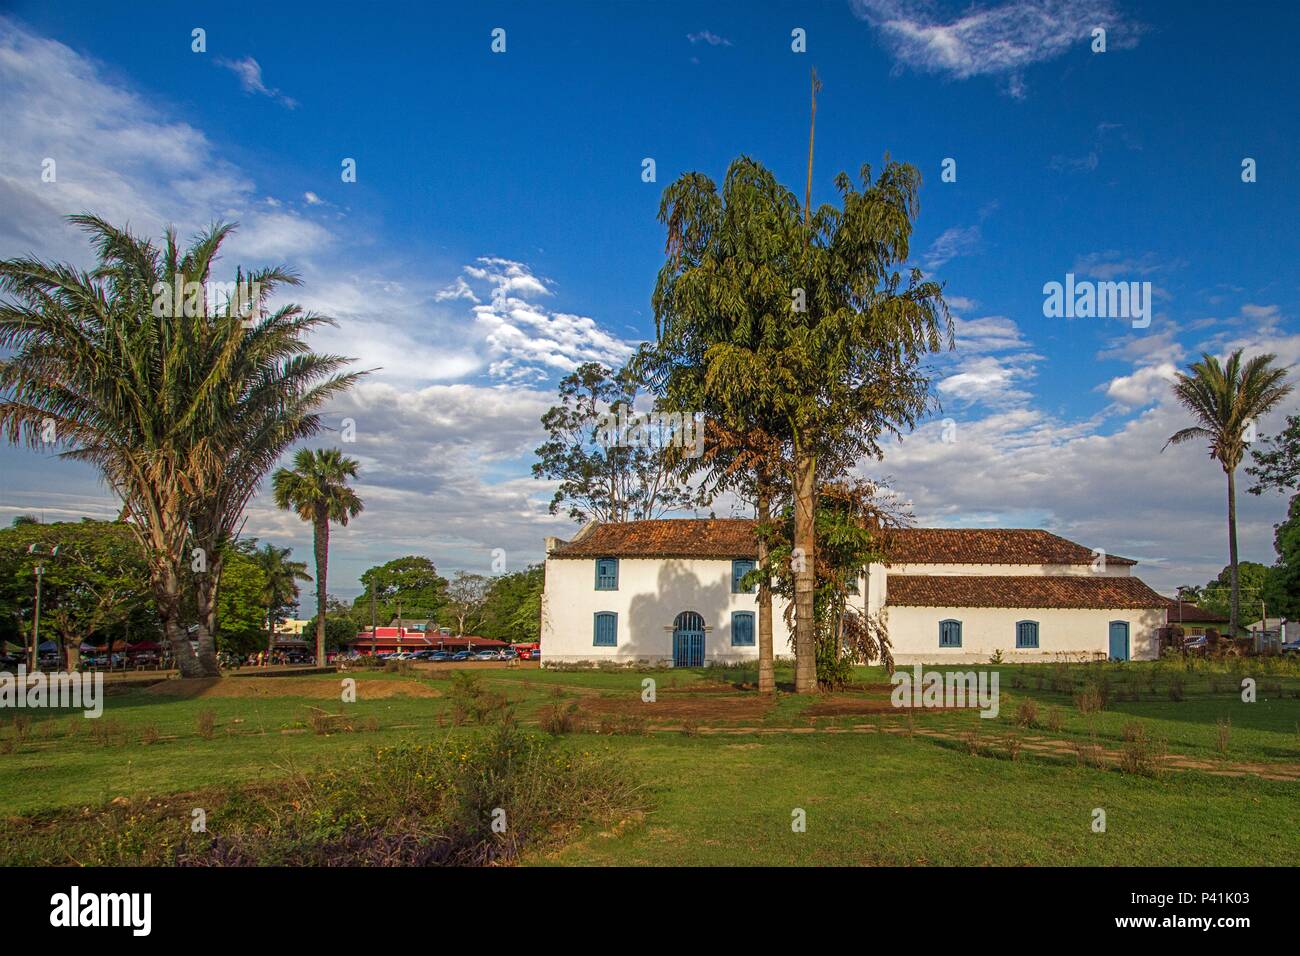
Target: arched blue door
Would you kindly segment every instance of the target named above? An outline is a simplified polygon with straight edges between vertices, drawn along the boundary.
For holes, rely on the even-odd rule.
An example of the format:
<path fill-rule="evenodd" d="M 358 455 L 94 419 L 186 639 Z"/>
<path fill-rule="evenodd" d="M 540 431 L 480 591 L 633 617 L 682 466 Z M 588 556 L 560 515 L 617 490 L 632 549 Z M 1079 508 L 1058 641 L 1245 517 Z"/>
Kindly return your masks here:
<path fill-rule="evenodd" d="M 1122 621 L 1111 621 L 1109 627 L 1109 659 L 1125 661 L 1129 659 L 1129 623 Z"/>
<path fill-rule="evenodd" d="M 705 624 L 701 615 L 695 612 L 682 612 L 675 618 L 673 634 L 673 658 L 675 667 L 702 667 L 704 663 Z"/>

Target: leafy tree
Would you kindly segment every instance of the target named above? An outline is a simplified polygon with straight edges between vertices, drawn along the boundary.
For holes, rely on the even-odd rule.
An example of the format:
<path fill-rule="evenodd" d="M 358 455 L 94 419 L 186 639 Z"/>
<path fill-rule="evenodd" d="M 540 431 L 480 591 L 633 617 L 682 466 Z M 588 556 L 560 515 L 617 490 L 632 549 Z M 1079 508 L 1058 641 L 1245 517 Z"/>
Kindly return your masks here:
<path fill-rule="evenodd" d="M 789 480 L 794 508 L 793 564 L 797 693 L 815 691 L 816 506 L 819 482 L 838 476 L 845 464 L 866 455 L 880 457 L 879 438 L 910 427 L 933 406 L 920 360 L 952 339 L 951 324 L 939 286 L 913 268 L 905 282 L 896 269 L 906 261 L 920 178 L 914 167 L 886 160 L 883 171 L 873 181 L 870 166 L 861 167 L 861 192 L 844 172 L 835 179 L 841 206 L 801 207 L 796 196 L 759 164 L 745 158 L 732 165 L 724 202 L 712 198 L 706 180 L 687 187 L 697 195 L 676 225 L 670 217 L 670 252 L 676 240 L 701 263 L 686 279 L 710 287 L 704 290 L 688 288 L 678 299 L 697 298 L 685 313 L 688 321 L 700 321 L 711 307 L 723 311 L 740 329 L 700 337 L 698 348 L 686 350 L 683 361 L 703 363 L 708 394 L 724 399 L 723 408 L 754 407 L 789 450 Z M 736 299 L 753 292 L 751 303 Z"/>
<path fill-rule="evenodd" d="M 656 441 L 627 441 L 611 423 L 634 414 L 638 387 L 635 375 L 625 369 L 616 373 L 597 363 L 585 363 L 561 380 L 559 387 L 560 404 L 551 408 L 541 419 L 549 439 L 536 449 L 537 460 L 531 469 L 535 478 L 560 482 L 548 509 L 553 515 L 567 502 L 569 516 L 576 521 L 594 520 L 612 522 L 658 518 L 671 510 L 690 506 L 691 492 L 678 481 L 664 447 Z"/>
<path fill-rule="evenodd" d="M 797 220 L 787 201 L 789 197 L 767 170 L 746 156 L 730 164 L 720 196 L 711 178 L 695 172 L 685 174 L 665 190 L 658 218 L 668 229 L 667 260 L 661 269 L 653 298 L 658 341 L 638 353 L 638 364 L 661 394 L 664 406 L 680 411 L 703 410 L 707 421 L 704 455 L 679 460 L 684 472 L 701 481 L 701 501 L 711 501 L 717 492 L 728 489 L 754 505 L 758 528 L 758 604 L 759 691 L 764 694 L 775 692 L 771 574 L 768 542 L 775 532 L 771 517 L 776 497 L 789 487 L 781 479 L 790 464 L 784 425 L 769 394 L 750 387 L 737 388 L 729 378 L 715 374 L 720 359 L 756 368 L 777 344 L 791 308 L 791 276 L 797 269 L 789 254 L 803 251 L 790 237 Z"/>
<path fill-rule="evenodd" d="M 1278 561 L 1269 571 L 1264 583 L 1263 592 L 1270 616 L 1280 616 L 1292 621 L 1300 621 L 1300 494 L 1291 498 L 1286 520 L 1276 527 L 1274 541 Z"/>
<path fill-rule="evenodd" d="M 457 571 L 447 588 L 448 601 L 444 613 L 447 620 L 455 626 L 457 635 L 474 634 L 484 621 L 488 593 L 491 581 L 483 575 Z"/>
<path fill-rule="evenodd" d="M 1254 464 L 1245 470 L 1257 481 L 1249 490 L 1252 494 L 1258 495 L 1270 489 L 1293 495 L 1300 490 L 1300 415 L 1289 415 L 1286 420 L 1286 426 L 1278 435 L 1271 437 L 1262 437 L 1259 444 L 1251 448 L 1251 454 Z"/>
<path fill-rule="evenodd" d="M 255 551 L 251 553 L 247 549 L 232 548 L 225 557 L 222 584 L 218 597 L 217 630 L 217 649 L 242 656 L 265 647 L 266 637 L 265 625 L 267 612 L 264 602 L 267 589 L 267 578 Z"/>
<path fill-rule="evenodd" d="M 337 449 L 301 449 L 293 459 L 293 470 L 281 468 L 273 474 L 273 496 L 278 507 L 296 512 L 302 520 L 311 523 L 313 529 L 318 609 L 326 607 L 329 534 L 330 522 L 346 526 L 351 518 L 361 513 L 365 506 L 347 481 L 357 477 L 358 462 L 345 456 Z M 324 666 L 326 649 L 325 618 L 318 613 L 315 620 L 317 666 Z"/>
<path fill-rule="evenodd" d="M 325 646 L 328 651 L 338 651 L 357 637 L 358 629 L 347 606 L 332 595 L 326 599 L 325 638 Z M 307 623 L 306 630 L 313 633 L 317 631 L 318 615 L 314 615 Z"/>
<path fill-rule="evenodd" d="M 375 620 L 384 626 L 397 617 L 399 605 L 403 619 L 435 619 L 446 604 L 447 579 L 439 575 L 433 562 L 427 557 L 413 555 L 399 558 L 369 569 L 360 578 L 366 590 L 353 604 L 352 613 L 354 623 L 362 629 L 370 626 L 370 598 L 373 593 L 375 601 Z"/>
<path fill-rule="evenodd" d="M 1239 563 L 1237 570 L 1238 590 L 1245 595 L 1240 604 L 1248 612 L 1249 622 L 1263 617 L 1261 599 L 1265 594 L 1266 586 L 1270 573 L 1269 566 L 1256 562 L 1244 561 Z M 1201 591 L 1197 605 L 1230 617 L 1232 608 L 1233 582 L 1232 566 L 1225 566 L 1218 576 L 1206 584 Z M 1230 633 L 1236 633 L 1235 626 Z"/>
<path fill-rule="evenodd" d="M 221 246 L 235 226 L 214 224 L 183 253 L 171 228 L 160 247 L 91 215 L 69 217 L 88 233 L 100 261 L 90 273 L 26 257 L 0 262 L 0 289 L 13 298 L 0 302 L 0 347 L 13 353 L 0 363 L 0 428 L 10 442 L 61 447 L 63 456 L 95 465 L 123 502 L 122 514 L 144 548 L 157 613 L 183 676 L 219 676 L 214 631 L 222 564 L 241 513 L 281 451 L 321 427 L 315 410 L 328 398 L 351 385 L 357 375 L 339 373 L 347 359 L 310 352 L 304 336 L 329 320 L 290 304 L 268 312 L 267 301 L 278 287 L 299 281 L 281 267 L 237 276 L 224 302 L 210 302 L 204 291 Z M 184 577 L 196 561 L 200 571 L 194 595 L 198 609 L 197 653 L 192 649 L 182 615 Z"/>
<path fill-rule="evenodd" d="M 135 618 L 138 627 L 137 639 L 153 636 L 148 623 L 153 618 L 146 557 L 133 533 L 124 523 L 84 520 L 80 522 L 22 523 L 0 530 L 0 605 L 4 610 L 2 626 L 6 640 L 29 641 L 34 607 L 34 567 L 42 564 L 42 632 L 47 626 L 63 646 L 78 646 L 82 640 L 97 644 L 107 639 L 111 630 Z M 43 554 L 28 553 L 34 544 Z M 57 546 L 58 556 L 47 556 Z"/>
<path fill-rule="evenodd" d="M 483 636 L 515 642 L 538 640 L 540 631 L 541 595 L 545 577 L 542 565 L 534 565 L 522 571 L 504 575 L 491 579 L 484 604 L 483 623 L 479 630 Z"/>
<path fill-rule="evenodd" d="M 1179 444 L 1198 438 L 1208 440 L 1210 457 L 1218 462 L 1227 476 L 1230 589 L 1230 632 L 1236 635 L 1240 620 L 1240 592 L 1236 508 L 1236 470 L 1244 456 L 1247 429 L 1286 397 L 1293 388 L 1285 382 L 1286 370 L 1273 365 L 1276 356 L 1267 353 L 1243 362 L 1240 348 L 1222 366 L 1215 356 L 1204 353 L 1201 361 L 1190 366 L 1190 374 L 1179 372 L 1173 389 L 1178 400 L 1199 423 L 1176 432 L 1165 445 Z"/>
<path fill-rule="evenodd" d="M 292 548 L 280 548 L 268 542 L 250 554 L 263 575 L 263 588 L 260 597 L 266 628 L 266 647 L 268 651 L 274 649 L 276 627 L 284 617 L 297 609 L 299 593 L 298 581 L 309 582 L 313 579 L 306 572 L 306 563 L 289 560 Z"/>

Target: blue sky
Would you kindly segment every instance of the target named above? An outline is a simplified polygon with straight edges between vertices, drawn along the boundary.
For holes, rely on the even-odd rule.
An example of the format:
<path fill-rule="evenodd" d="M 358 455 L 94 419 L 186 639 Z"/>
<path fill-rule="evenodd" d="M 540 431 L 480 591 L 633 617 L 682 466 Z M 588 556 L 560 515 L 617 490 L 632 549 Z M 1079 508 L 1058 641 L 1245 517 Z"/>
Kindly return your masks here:
<path fill-rule="evenodd" d="M 573 530 L 544 511 L 550 492 L 527 473 L 557 378 L 582 359 L 617 361 L 653 330 L 649 301 L 664 242 L 655 215 L 663 186 L 696 168 L 720 180 L 732 158 L 750 153 L 801 194 L 806 161 L 809 67 L 820 73 L 814 201 L 832 201 L 834 174 L 890 155 L 915 164 L 925 177 L 911 260 L 944 283 L 958 323 L 958 349 L 932 367 L 944 412 L 862 472 L 890 478 L 923 523 L 1047 527 L 1087 544 L 1142 559 L 1139 572 L 1157 588 L 1204 581 L 1226 562 L 1222 474 L 1193 446 L 1159 453 L 1164 438 L 1188 422 L 1168 398 L 1170 376 L 1202 350 L 1274 351 L 1288 367 L 1300 360 L 1298 73 L 1292 48 L 1300 16 L 1290 4 L 1137 4 L 1108 0 L 1009 0 L 973 5 L 894 0 L 829 0 L 813 4 L 586 3 L 365 6 L 174 4 L 134 17 L 100 4 L 11 4 L 0 34 L 0 255 L 28 253 L 86 263 L 86 248 L 56 217 L 87 208 L 154 234 L 169 220 L 187 232 L 218 217 L 241 221 L 227 264 L 288 263 L 307 281 L 295 298 L 341 320 L 322 343 L 379 370 L 330 414 L 355 418 L 368 512 L 336 538 L 331 590 L 350 597 L 369 564 L 405 553 L 427 553 L 442 567 L 485 571 L 498 546 L 516 568 L 540 556 L 542 536 Z M 111 512 L 111 500 L 87 470 L 8 447 L 0 451 L 0 517 L 37 510 L 49 519 Z M 1156 317 L 1144 331 L 1117 320 L 1044 318 L 1042 285 L 1066 275 L 1153 283 Z M 1242 497 L 1242 556 L 1272 562 L 1271 532 L 1283 499 Z M 249 531 L 308 551 L 305 530 L 261 499 L 251 509 Z M 57 182 L 40 181 L 41 159 L 57 159 Z M 342 158 L 357 160 L 357 182 L 340 181 Z M 1107 52 L 1091 52 L 1094 26 L 1107 29 Z M 1257 182 L 1241 182 L 1242 158 L 1257 160 Z M 943 417 L 957 423 L 956 442 L 938 441 Z M 506 53 L 491 53 L 491 30 L 506 30 Z M 792 29 L 807 31 L 807 53 L 791 51 Z M 957 182 L 940 182 L 941 163 L 956 159 Z M 206 53 L 191 51 L 193 28 L 206 30 Z M 655 159 L 657 183 L 642 182 L 643 158 Z"/>

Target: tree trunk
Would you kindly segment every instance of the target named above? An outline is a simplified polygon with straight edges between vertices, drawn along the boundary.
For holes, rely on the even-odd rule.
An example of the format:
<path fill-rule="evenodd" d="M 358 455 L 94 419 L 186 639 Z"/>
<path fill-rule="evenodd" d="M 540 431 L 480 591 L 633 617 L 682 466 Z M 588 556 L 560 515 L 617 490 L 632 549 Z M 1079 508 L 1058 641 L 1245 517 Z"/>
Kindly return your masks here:
<path fill-rule="evenodd" d="M 770 520 L 771 495 L 770 488 L 765 481 L 760 480 L 757 492 L 756 512 L 760 530 L 758 538 L 758 564 L 763 573 L 759 583 L 758 638 L 758 687 L 760 694 L 770 695 L 775 692 L 773 635 L 773 603 L 770 577 L 767 572 L 768 549 L 763 532 Z"/>
<path fill-rule="evenodd" d="M 198 614 L 197 657 L 200 669 L 205 677 L 220 677 L 220 670 L 215 653 L 215 638 L 217 626 L 217 597 L 224 560 L 219 549 L 211 548 L 208 552 L 212 557 L 204 574 L 200 575 L 196 584 L 196 601 Z"/>
<path fill-rule="evenodd" d="M 193 678 L 209 676 L 203 673 L 200 662 L 190 645 L 187 634 L 180 621 L 180 603 L 178 578 L 173 569 L 168 568 L 156 574 L 153 586 L 156 608 L 164 634 L 172 650 L 172 656 L 183 678 Z M 109 657 L 111 670 L 112 641 L 110 637 L 109 646 Z"/>
<path fill-rule="evenodd" d="M 1228 520 L 1230 563 L 1230 635 L 1233 640 L 1237 638 L 1240 616 L 1240 599 L 1235 492 L 1235 469 L 1228 470 Z"/>
<path fill-rule="evenodd" d="M 796 448 L 793 477 L 795 517 L 794 537 L 795 629 L 795 692 L 802 694 L 815 692 L 817 688 L 815 656 L 815 632 L 814 605 L 816 549 L 815 536 L 816 476 L 816 456 Z"/>
<path fill-rule="evenodd" d="M 317 575 L 316 662 L 319 667 L 325 666 L 325 620 L 326 608 L 329 524 L 327 515 L 318 513 L 315 522 L 314 546 Z"/>

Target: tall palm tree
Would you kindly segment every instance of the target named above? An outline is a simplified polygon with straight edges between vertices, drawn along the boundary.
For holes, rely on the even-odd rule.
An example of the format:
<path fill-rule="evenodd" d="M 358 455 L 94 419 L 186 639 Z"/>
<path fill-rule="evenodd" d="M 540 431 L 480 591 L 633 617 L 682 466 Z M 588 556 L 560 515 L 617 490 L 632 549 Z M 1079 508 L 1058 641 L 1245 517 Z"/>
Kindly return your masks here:
<path fill-rule="evenodd" d="M 292 552 L 292 548 L 280 548 L 268 542 L 253 553 L 252 557 L 264 575 L 265 582 L 261 596 L 263 605 L 267 611 L 268 651 L 274 650 L 275 628 L 278 623 L 277 612 L 280 608 L 296 603 L 299 592 L 298 581 L 309 582 L 313 579 L 308 575 L 305 562 L 292 561 L 288 559 Z"/>
<path fill-rule="evenodd" d="M 281 468 L 273 476 L 273 491 L 275 503 L 282 509 L 294 511 L 313 526 L 317 599 L 316 630 L 317 664 L 322 667 L 325 662 L 325 611 L 327 604 L 327 581 L 329 530 L 330 521 L 346 526 L 351 518 L 361 513 L 364 507 L 361 500 L 347 482 L 357 476 L 358 462 L 343 456 L 339 449 L 301 449 L 294 457 L 292 470 Z"/>
<path fill-rule="evenodd" d="M 219 676 L 214 643 L 216 601 L 224 555 L 244 507 L 285 448 L 320 429 L 316 408 L 355 381 L 357 374 L 338 374 L 348 359 L 311 353 L 304 336 L 330 320 L 290 304 L 269 312 L 266 301 L 277 287 L 300 281 L 281 267 L 237 276 L 225 302 L 209 301 L 209 279 L 222 244 L 236 226 L 216 223 L 182 252 L 170 227 L 160 246 L 87 214 L 69 220 L 87 232 L 99 261 L 91 272 L 29 258 L 0 261 L 0 289 L 12 298 L 0 302 L 0 347 L 13 351 L 0 365 L 0 429 L 8 440 L 42 448 L 52 443 L 67 457 L 92 463 L 123 501 L 122 515 L 145 549 L 158 616 L 183 676 Z M 197 652 L 191 647 L 182 614 L 182 587 L 193 569 L 199 610 Z"/>
<path fill-rule="evenodd" d="M 1210 457 L 1219 462 L 1227 476 L 1228 502 L 1229 561 L 1231 573 L 1230 633 L 1235 637 L 1239 626 L 1240 600 L 1235 492 L 1235 472 L 1245 453 L 1248 430 L 1256 420 L 1272 409 L 1292 391 L 1292 386 L 1285 383 L 1286 370 L 1273 366 L 1276 356 L 1272 354 L 1259 355 L 1243 363 L 1240 348 L 1222 366 L 1217 357 L 1203 352 L 1201 361 L 1190 365 L 1190 374 L 1179 372 L 1173 389 L 1179 402 L 1200 422 L 1171 436 L 1164 447 L 1200 438 L 1208 440 Z"/>

